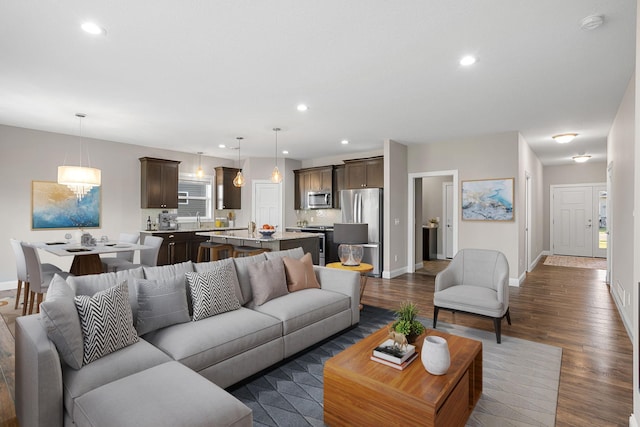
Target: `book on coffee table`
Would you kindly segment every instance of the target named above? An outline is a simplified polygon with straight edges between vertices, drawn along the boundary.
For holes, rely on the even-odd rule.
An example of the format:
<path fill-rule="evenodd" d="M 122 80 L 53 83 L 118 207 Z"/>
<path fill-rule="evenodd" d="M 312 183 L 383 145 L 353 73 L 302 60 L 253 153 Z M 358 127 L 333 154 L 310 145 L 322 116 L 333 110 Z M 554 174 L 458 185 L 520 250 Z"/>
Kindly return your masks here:
<path fill-rule="evenodd" d="M 402 347 L 395 346 L 393 339 L 388 339 L 373 350 L 373 357 L 391 362 L 400 365 L 415 353 L 415 346 L 409 344 Z"/>
<path fill-rule="evenodd" d="M 373 356 L 369 358 L 374 361 L 394 368 L 399 370 L 403 370 L 412 362 L 417 358 L 418 354 L 414 352 L 411 356 L 403 362 L 404 363 L 399 364 Z"/>

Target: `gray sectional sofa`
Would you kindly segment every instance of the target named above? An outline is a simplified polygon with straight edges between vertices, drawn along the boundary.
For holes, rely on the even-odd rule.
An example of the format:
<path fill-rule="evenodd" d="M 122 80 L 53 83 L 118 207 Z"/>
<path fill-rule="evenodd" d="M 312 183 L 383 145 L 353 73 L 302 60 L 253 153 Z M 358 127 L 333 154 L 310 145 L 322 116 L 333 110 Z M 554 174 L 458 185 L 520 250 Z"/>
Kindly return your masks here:
<path fill-rule="evenodd" d="M 72 277 L 55 289 L 63 289 L 67 283 L 74 296 L 83 295 L 91 296 L 126 282 L 133 321 L 143 334 L 134 342 L 88 363 L 80 363 L 83 347 L 69 338 L 69 326 L 57 318 L 53 308 L 67 307 L 59 304 L 60 292 L 50 292 L 40 314 L 18 318 L 16 324 L 16 413 L 21 427 L 46 426 L 252 426 L 252 411 L 224 389 L 306 348 L 359 322 L 359 274 L 354 272 L 313 266 L 313 272 L 320 286 L 284 293 L 257 305 L 261 282 L 273 281 L 274 274 L 257 268 L 264 265 L 282 265 L 286 259 L 300 259 L 304 253 L 298 249 L 261 254 L 253 257 L 230 259 L 208 263 L 187 263 L 158 267 L 142 267 L 117 273 Z M 184 291 L 191 317 L 165 327 L 154 327 L 155 317 L 149 315 L 139 286 L 170 281 L 177 278 L 185 284 Z M 194 321 L 198 308 L 190 281 L 197 276 L 220 281 L 222 266 L 233 271 L 235 296 L 240 307 Z M 170 316 L 180 316 L 186 305 L 171 304 L 162 307 Z M 72 315 L 71 327 L 76 328 L 73 310 L 62 311 L 64 316 Z M 56 333 L 68 336 L 62 343 Z"/>

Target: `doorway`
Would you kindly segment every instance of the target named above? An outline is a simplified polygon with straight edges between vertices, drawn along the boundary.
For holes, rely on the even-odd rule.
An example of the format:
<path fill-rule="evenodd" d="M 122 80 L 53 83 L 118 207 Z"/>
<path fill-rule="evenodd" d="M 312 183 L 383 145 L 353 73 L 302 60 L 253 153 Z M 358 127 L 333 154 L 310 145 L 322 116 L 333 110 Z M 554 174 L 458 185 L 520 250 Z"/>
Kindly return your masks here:
<path fill-rule="evenodd" d="M 607 224 L 606 209 L 607 193 L 605 184 L 588 184 L 586 185 L 552 186 L 551 193 L 551 212 L 552 224 L 551 231 L 552 253 L 558 255 L 593 257 L 600 257 L 605 258 L 607 254 L 607 234 L 606 230 Z"/>
<path fill-rule="evenodd" d="M 454 199 L 453 182 L 447 182 L 443 184 L 443 212 L 444 224 L 442 225 L 443 239 L 443 250 L 444 258 L 448 259 L 452 259 L 454 254 L 453 245 L 453 226 L 454 218 L 453 201 Z"/>
<path fill-rule="evenodd" d="M 284 225 L 282 220 L 281 197 L 282 185 L 273 183 L 268 180 L 252 180 L 253 202 L 253 219 L 259 229 L 263 224 L 268 224 L 278 226 L 278 231 L 284 231 Z"/>
<path fill-rule="evenodd" d="M 422 228 L 422 193 L 417 194 L 415 189 L 420 188 L 424 185 L 423 179 L 431 177 L 448 177 L 452 182 L 451 195 L 450 199 L 452 204 L 451 215 L 451 241 L 450 246 L 452 256 L 457 252 L 458 236 L 458 216 L 454 213 L 458 211 L 458 198 L 454 196 L 458 193 L 458 170 L 446 170 L 442 171 L 411 173 L 408 176 L 408 208 L 407 231 L 408 235 L 407 242 L 407 264 L 406 271 L 411 273 L 415 272 L 416 252 L 416 237 L 418 230 Z M 443 199 L 438 195 L 438 210 L 442 212 Z M 440 227 L 445 217 L 444 213 L 440 219 Z"/>

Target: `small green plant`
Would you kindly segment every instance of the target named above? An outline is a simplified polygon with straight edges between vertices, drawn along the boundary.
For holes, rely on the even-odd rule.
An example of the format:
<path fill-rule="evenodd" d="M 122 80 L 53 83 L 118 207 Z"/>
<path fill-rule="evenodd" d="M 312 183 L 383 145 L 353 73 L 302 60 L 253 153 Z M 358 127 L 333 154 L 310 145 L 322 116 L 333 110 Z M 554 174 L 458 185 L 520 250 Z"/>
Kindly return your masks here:
<path fill-rule="evenodd" d="M 411 335 L 418 337 L 417 336 L 424 332 L 425 328 L 416 318 L 418 311 L 417 305 L 415 303 L 407 301 L 402 303 L 399 310 L 395 311 L 397 319 L 393 326 L 395 331 L 403 334 L 408 337 Z"/>

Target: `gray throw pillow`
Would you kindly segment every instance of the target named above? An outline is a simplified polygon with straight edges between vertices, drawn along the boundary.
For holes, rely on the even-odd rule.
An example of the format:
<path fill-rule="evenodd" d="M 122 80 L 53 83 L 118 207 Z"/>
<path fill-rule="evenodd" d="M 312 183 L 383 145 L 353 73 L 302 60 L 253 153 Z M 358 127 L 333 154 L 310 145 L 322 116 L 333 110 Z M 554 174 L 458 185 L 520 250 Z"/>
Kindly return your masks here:
<path fill-rule="evenodd" d="M 233 289 L 233 278 L 235 274 L 230 264 L 219 264 L 210 271 L 201 273 L 186 273 L 187 280 L 189 284 L 192 299 L 193 309 L 193 321 L 199 320 L 222 313 L 238 309 L 241 307 Z"/>
<path fill-rule="evenodd" d="M 270 300 L 287 294 L 288 292 L 284 266 L 282 258 L 277 258 L 249 265 L 248 270 L 253 298 L 251 306 L 258 306 L 264 304 Z"/>
<path fill-rule="evenodd" d="M 138 298 L 138 306 L 136 328 L 139 335 L 143 335 L 149 332 L 169 326 L 174 324 L 183 323 L 190 321 L 187 304 L 186 291 L 184 284 L 184 276 L 175 276 L 171 278 L 154 280 L 138 279 L 135 282 Z"/>
<path fill-rule="evenodd" d="M 74 301 L 75 296 L 73 291 L 64 279 L 58 275 L 55 275 L 47 291 L 47 297 L 40 307 L 40 320 L 47 332 L 47 336 L 55 345 L 60 356 L 68 366 L 74 369 L 81 369 L 83 360 L 83 339 L 79 316 Z"/>
<path fill-rule="evenodd" d="M 127 282 L 122 282 L 121 284 L 97 293 L 91 297 L 84 295 L 76 296 L 74 300 L 80 319 L 83 336 L 84 347 L 83 366 L 106 355 L 137 342 L 139 338 L 133 325 L 133 318 L 129 298 Z"/>

